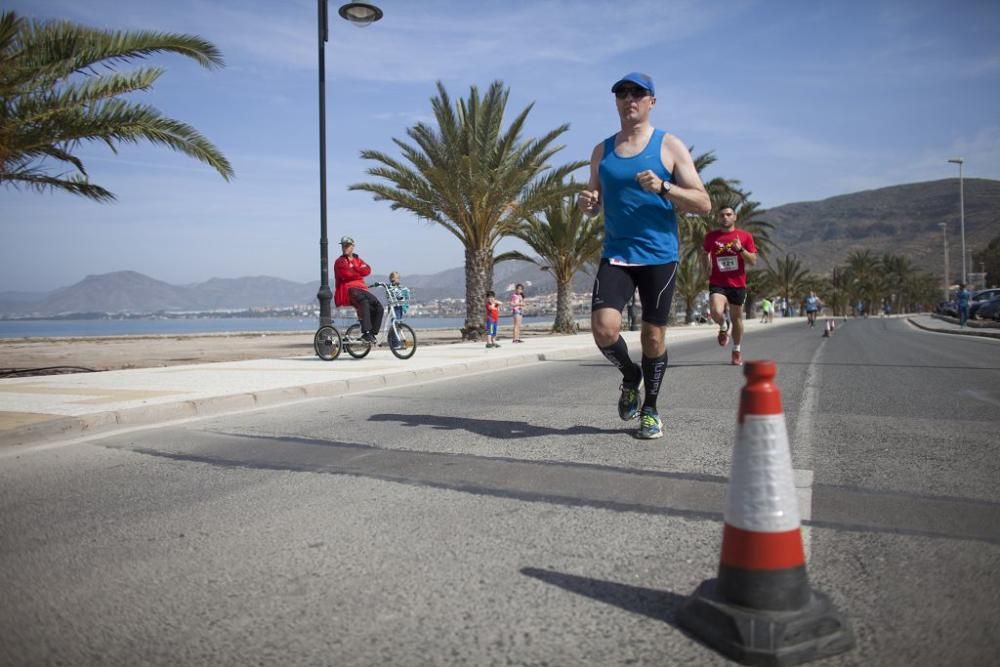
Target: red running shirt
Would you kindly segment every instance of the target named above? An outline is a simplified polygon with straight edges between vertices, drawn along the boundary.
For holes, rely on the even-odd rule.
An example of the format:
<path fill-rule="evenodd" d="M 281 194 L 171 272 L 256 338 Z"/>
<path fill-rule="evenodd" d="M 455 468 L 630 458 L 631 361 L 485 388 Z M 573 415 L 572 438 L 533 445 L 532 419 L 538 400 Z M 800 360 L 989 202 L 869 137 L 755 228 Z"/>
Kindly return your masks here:
<path fill-rule="evenodd" d="M 745 263 L 742 254 L 736 252 L 733 248 L 734 242 L 738 237 L 743 248 L 751 253 L 757 253 L 752 234 L 743 230 L 737 229 L 727 231 L 718 229 L 710 231 L 706 236 L 703 245 L 703 250 L 710 255 L 712 268 L 709 283 L 712 286 L 738 288 L 746 287 Z"/>

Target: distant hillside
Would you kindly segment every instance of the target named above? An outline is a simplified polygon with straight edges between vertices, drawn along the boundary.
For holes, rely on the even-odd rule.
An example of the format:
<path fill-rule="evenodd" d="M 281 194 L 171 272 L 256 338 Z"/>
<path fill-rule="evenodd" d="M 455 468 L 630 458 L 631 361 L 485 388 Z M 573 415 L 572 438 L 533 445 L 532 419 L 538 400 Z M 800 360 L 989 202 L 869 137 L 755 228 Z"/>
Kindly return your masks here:
<path fill-rule="evenodd" d="M 943 271 L 943 240 L 939 222 L 947 222 L 951 267 L 956 277 L 961 268 L 959 186 L 958 178 L 902 185 L 843 195 L 819 201 L 788 204 L 769 209 L 764 218 L 777 226 L 772 238 L 782 247 L 778 254 L 794 253 L 814 272 L 825 273 L 844 261 L 849 253 L 856 250 L 870 250 L 877 254 L 888 252 L 909 257 L 918 265 L 935 274 Z M 1000 181 L 965 178 L 965 226 L 967 247 L 977 251 L 1000 232 Z"/>
<path fill-rule="evenodd" d="M 20 315 L 47 316 L 74 313 L 149 313 L 163 311 L 202 311 L 315 304 L 320 281 L 301 283 L 265 276 L 224 279 L 216 278 L 200 283 L 179 286 L 163 282 L 134 271 L 120 271 L 98 275 L 90 275 L 74 285 L 47 293 L 7 292 L 0 293 L 0 315 Z M 435 274 L 404 276 L 404 283 L 412 289 L 415 301 L 426 302 L 446 298 L 465 298 L 464 268 L 458 267 Z M 495 291 L 503 297 L 509 285 L 517 282 L 532 283 L 526 290 L 528 295 L 551 293 L 555 291 L 554 281 L 549 274 L 528 263 L 520 262 L 506 262 L 498 265 L 495 274 Z M 590 289 L 592 278 L 581 273 L 573 287 L 577 292 Z M 387 281 L 386 274 L 373 274 L 367 282 Z"/>

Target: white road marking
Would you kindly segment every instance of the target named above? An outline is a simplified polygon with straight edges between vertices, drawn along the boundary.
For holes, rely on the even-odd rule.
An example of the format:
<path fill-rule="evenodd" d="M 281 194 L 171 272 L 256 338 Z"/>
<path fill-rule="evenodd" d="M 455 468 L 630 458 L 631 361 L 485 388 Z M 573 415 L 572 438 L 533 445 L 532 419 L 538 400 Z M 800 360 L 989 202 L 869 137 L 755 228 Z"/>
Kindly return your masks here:
<path fill-rule="evenodd" d="M 803 521 L 811 520 L 812 490 L 814 475 L 812 468 L 813 462 L 813 416 L 817 408 L 820 376 L 820 367 L 817 362 L 824 347 L 821 343 L 816 349 L 809 362 L 805 376 L 802 396 L 793 431 L 792 443 L 793 460 L 806 467 L 795 470 L 796 489 L 800 506 L 800 515 Z M 807 561 L 812 551 L 809 527 L 803 526 L 802 531 L 803 544 Z"/>

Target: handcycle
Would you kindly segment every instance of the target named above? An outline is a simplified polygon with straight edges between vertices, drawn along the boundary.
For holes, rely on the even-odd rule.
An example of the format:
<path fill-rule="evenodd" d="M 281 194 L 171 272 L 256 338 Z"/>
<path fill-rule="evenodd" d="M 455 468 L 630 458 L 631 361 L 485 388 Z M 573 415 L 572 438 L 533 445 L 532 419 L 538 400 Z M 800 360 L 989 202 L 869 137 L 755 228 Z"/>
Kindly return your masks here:
<path fill-rule="evenodd" d="M 375 333 L 377 340 L 385 334 L 386 341 L 393 355 L 400 359 L 409 359 L 416 352 L 417 338 L 414 330 L 397 316 L 397 308 L 404 305 L 402 301 L 395 299 L 387 284 L 383 283 L 374 283 L 370 286 L 384 289 L 386 296 L 386 313 L 379 331 Z M 339 355 L 341 349 L 346 350 L 349 355 L 358 359 L 366 357 L 371 351 L 373 343 L 362 337 L 361 322 L 356 322 L 349 326 L 342 337 L 334 326 L 321 327 L 314 340 L 314 347 L 318 356 L 325 360 L 335 360 Z"/>

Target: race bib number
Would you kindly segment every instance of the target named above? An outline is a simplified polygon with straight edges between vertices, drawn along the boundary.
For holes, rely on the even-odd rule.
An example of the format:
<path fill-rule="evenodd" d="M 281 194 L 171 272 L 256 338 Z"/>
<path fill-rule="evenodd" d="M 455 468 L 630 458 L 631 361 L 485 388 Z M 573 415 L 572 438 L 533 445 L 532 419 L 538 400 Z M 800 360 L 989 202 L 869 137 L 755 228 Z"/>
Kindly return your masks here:
<path fill-rule="evenodd" d="M 729 272 L 738 270 L 738 258 L 735 256 L 728 255 L 726 256 L 717 256 L 717 265 L 720 272 Z"/>

